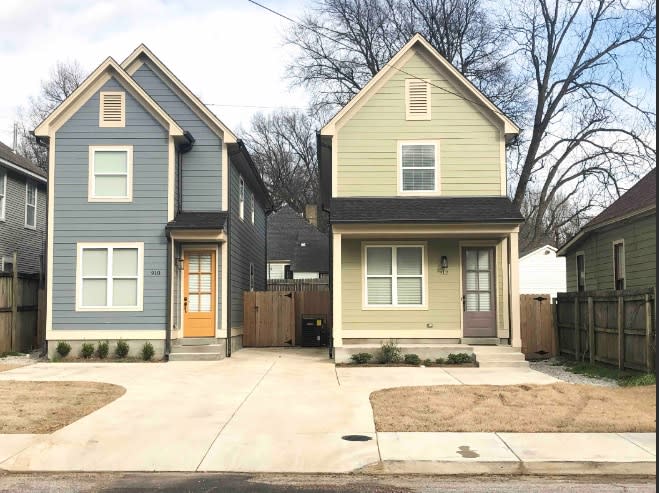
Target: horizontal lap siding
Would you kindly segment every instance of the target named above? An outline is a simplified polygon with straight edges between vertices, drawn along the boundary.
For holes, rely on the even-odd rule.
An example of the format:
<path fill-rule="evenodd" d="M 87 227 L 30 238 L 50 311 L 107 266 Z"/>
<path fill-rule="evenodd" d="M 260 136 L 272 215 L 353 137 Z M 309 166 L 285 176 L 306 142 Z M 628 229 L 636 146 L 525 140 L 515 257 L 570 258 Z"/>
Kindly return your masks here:
<path fill-rule="evenodd" d="M 405 121 L 405 82 L 410 76 L 399 71 L 351 117 L 338 133 L 338 196 L 397 196 L 398 142 L 402 140 L 440 140 L 440 154 L 441 194 L 446 195 L 501 195 L 501 150 L 499 129 L 472 104 L 459 97 L 447 93 L 436 87 L 432 87 L 432 121 Z M 418 53 L 402 69 L 409 73 L 430 80 L 434 84 L 454 92 L 459 91 Z"/>
<path fill-rule="evenodd" d="M 167 85 L 146 62 L 135 73 L 133 77 L 142 88 L 185 130 L 190 132 L 195 139 L 195 143 L 191 151 L 183 155 L 182 176 L 182 207 L 184 211 L 220 211 L 222 207 L 222 141 L 172 89 Z"/>
<path fill-rule="evenodd" d="M 164 229 L 167 217 L 168 136 L 165 130 L 130 94 L 126 92 L 126 128 L 98 128 L 99 97 L 97 92 L 57 133 L 56 144 L 53 274 L 53 329 L 94 329 L 115 330 L 128 329 L 151 330 L 164 329 L 166 325 L 166 313 L 167 243 Z M 76 246 L 77 242 L 144 242 L 144 312 L 75 312 L 76 265 Z M 88 203 L 88 158 L 90 145 L 133 145 L 133 202 L 128 204 Z M 100 90 L 105 91 L 125 91 L 113 78 Z M 150 276 L 153 270 L 160 271 L 161 276 Z"/>

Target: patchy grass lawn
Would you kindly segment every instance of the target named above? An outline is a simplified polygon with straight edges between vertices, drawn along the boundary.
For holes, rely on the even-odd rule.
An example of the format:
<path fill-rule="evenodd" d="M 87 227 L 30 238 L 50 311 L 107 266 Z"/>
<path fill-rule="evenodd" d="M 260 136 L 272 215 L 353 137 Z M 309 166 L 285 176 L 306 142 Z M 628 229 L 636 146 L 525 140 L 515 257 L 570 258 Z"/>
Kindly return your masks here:
<path fill-rule="evenodd" d="M 122 387 L 110 384 L 89 382 L 56 382 L 0 381 L 0 434 L 44 434 L 51 433 L 103 407 L 123 395 L 126 390 Z"/>
<path fill-rule="evenodd" d="M 28 365 L 22 364 L 21 364 L 0 363 L 0 372 L 3 372 L 18 368 L 21 368 Z"/>
<path fill-rule="evenodd" d="M 577 374 L 600 379 L 609 379 L 617 381 L 619 385 L 623 387 L 649 385 L 656 385 L 656 376 L 652 373 L 649 374 L 627 370 L 621 370 L 617 368 L 596 363 L 583 362 L 579 362 L 563 360 L 559 363 L 568 371 Z"/>
<path fill-rule="evenodd" d="M 380 432 L 611 432 L 656 432 L 656 386 L 613 388 L 558 383 L 550 385 L 480 386 L 444 386 L 395 388 L 373 392 L 370 397 L 375 417 L 376 430 Z"/>

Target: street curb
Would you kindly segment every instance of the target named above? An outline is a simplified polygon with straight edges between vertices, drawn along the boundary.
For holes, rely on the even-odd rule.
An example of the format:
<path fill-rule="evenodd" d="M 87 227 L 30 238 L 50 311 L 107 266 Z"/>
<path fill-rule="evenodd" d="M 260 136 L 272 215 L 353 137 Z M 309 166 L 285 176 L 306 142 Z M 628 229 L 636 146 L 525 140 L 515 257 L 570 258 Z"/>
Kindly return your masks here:
<path fill-rule="evenodd" d="M 446 475 L 545 475 L 553 476 L 562 475 L 586 476 L 609 475 L 640 476 L 656 476 L 656 462 L 609 462 L 587 461 L 541 461 L 527 462 L 505 461 L 490 462 L 434 461 L 385 461 L 353 471 L 357 473 L 380 475 L 409 474 Z"/>

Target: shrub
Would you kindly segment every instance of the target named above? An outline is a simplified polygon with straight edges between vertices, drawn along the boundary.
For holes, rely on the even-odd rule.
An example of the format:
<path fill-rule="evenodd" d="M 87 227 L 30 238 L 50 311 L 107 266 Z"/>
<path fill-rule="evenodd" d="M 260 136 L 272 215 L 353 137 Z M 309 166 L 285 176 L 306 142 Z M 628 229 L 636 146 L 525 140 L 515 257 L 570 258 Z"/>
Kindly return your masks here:
<path fill-rule="evenodd" d="M 472 355 L 467 353 L 450 353 L 447 359 L 449 364 L 462 364 L 469 363 L 473 362 Z"/>
<path fill-rule="evenodd" d="M 373 355 L 369 353 L 359 353 L 351 355 L 351 360 L 356 364 L 366 364 L 370 362 L 373 357 Z"/>
<path fill-rule="evenodd" d="M 392 363 L 398 363 L 402 361 L 402 354 L 400 349 L 397 344 L 395 340 L 391 340 L 387 343 L 382 344 L 381 349 L 381 363 L 385 364 Z"/>
<path fill-rule="evenodd" d="M 153 345 L 149 342 L 147 342 L 143 345 L 141 353 L 143 361 L 150 361 L 153 357 L 155 353 L 155 351 Z"/>
<path fill-rule="evenodd" d="M 94 353 L 94 345 L 91 343 L 86 342 L 82 344 L 81 349 L 81 356 L 86 359 L 89 359 Z"/>
<path fill-rule="evenodd" d="M 97 348 L 97 354 L 100 359 L 106 359 L 109 353 L 109 345 L 108 341 L 103 341 L 105 342 L 99 342 Z"/>
<path fill-rule="evenodd" d="M 441 365 L 445 364 L 446 362 L 447 361 L 443 358 L 437 358 L 435 361 L 436 364 Z"/>
<path fill-rule="evenodd" d="M 404 360 L 405 364 L 418 366 L 421 364 L 421 360 L 419 356 L 416 354 L 407 354 L 404 356 Z"/>
<path fill-rule="evenodd" d="M 431 359 L 426 359 L 423 361 L 423 365 L 426 366 L 431 366 L 433 363 Z"/>
<path fill-rule="evenodd" d="M 117 345 L 115 350 L 115 354 L 118 358 L 122 359 L 126 357 L 128 355 L 129 351 L 129 344 L 122 340 L 117 341 Z"/>
<path fill-rule="evenodd" d="M 56 350 L 59 355 L 63 358 L 65 358 L 69 354 L 71 350 L 71 346 L 68 342 L 60 341 L 57 345 Z"/>

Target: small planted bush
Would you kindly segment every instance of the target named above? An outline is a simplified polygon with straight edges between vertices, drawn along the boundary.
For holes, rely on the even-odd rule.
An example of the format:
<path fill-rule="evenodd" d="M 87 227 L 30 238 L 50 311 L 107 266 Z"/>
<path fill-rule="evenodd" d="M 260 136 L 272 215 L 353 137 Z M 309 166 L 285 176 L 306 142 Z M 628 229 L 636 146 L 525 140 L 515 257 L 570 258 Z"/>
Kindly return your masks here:
<path fill-rule="evenodd" d="M 56 351 L 62 358 L 65 358 L 69 354 L 71 350 L 71 346 L 68 342 L 61 341 L 57 344 Z"/>
<path fill-rule="evenodd" d="M 400 363 L 402 360 L 402 353 L 395 340 L 391 340 L 387 343 L 382 344 L 381 349 L 381 358 L 380 362 L 384 364 L 393 363 Z"/>
<path fill-rule="evenodd" d="M 435 361 L 436 364 L 441 365 L 445 364 L 446 362 L 447 361 L 443 358 L 437 358 Z"/>
<path fill-rule="evenodd" d="M 421 364 L 421 360 L 419 356 L 416 354 L 407 354 L 404 356 L 404 360 L 405 364 L 418 366 Z"/>
<path fill-rule="evenodd" d="M 448 355 L 447 362 L 450 364 L 464 364 L 473 362 L 472 355 L 467 353 L 452 353 Z"/>
<path fill-rule="evenodd" d="M 141 353 L 143 361 L 150 361 L 153 357 L 155 353 L 155 351 L 153 345 L 149 342 L 147 342 L 143 345 Z"/>
<path fill-rule="evenodd" d="M 373 356 L 372 354 L 368 353 L 356 353 L 358 354 L 353 354 L 351 357 L 352 362 L 356 364 L 367 364 L 372 360 Z"/>
<path fill-rule="evenodd" d="M 118 358 L 122 359 L 126 357 L 128 355 L 129 351 L 129 344 L 123 340 L 119 340 L 115 349 L 115 354 Z"/>
<path fill-rule="evenodd" d="M 433 363 L 431 359 L 426 359 L 423 361 L 423 365 L 426 366 L 431 366 Z"/>
<path fill-rule="evenodd" d="M 84 359 L 88 359 L 91 358 L 94 353 L 95 348 L 94 348 L 94 344 L 86 342 L 82 344 L 81 349 L 81 355 Z"/>
<path fill-rule="evenodd" d="M 109 353 L 109 342 L 107 341 L 102 341 L 104 342 L 99 342 L 97 348 L 97 356 L 101 359 L 106 359 Z"/>

